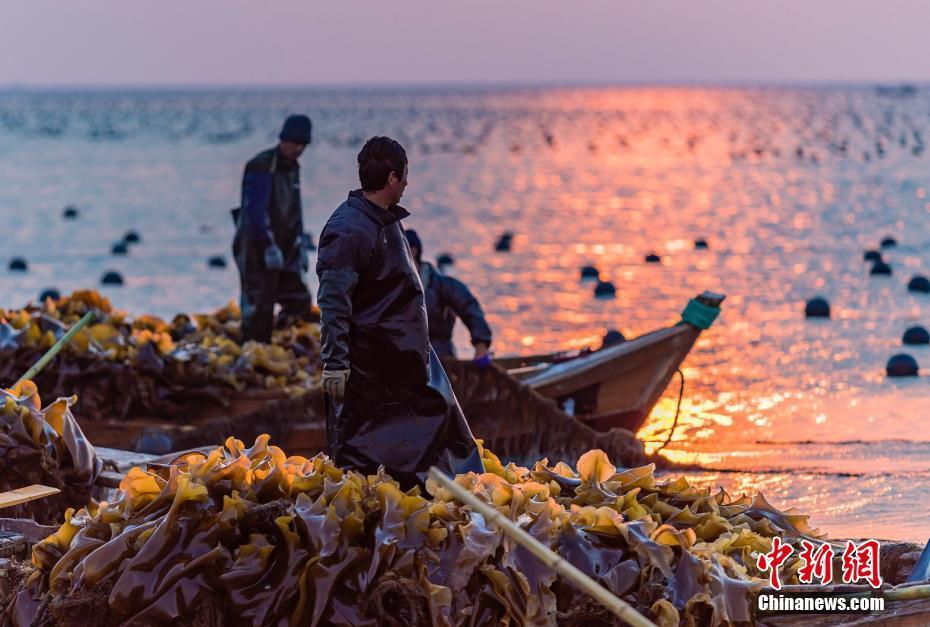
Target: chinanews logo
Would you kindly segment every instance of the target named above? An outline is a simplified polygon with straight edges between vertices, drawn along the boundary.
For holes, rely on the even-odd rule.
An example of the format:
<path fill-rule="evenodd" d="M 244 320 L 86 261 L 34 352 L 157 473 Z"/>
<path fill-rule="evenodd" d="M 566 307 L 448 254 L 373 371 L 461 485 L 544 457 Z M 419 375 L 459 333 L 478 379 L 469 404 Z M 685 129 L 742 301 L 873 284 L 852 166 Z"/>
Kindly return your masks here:
<path fill-rule="evenodd" d="M 866 540 L 858 544 L 850 540 L 844 544 L 816 543 L 805 539 L 800 541 L 799 562 L 788 562 L 796 549 L 775 536 L 770 552 L 758 555 L 756 564 L 760 571 L 769 575 L 769 589 L 758 595 L 757 608 L 761 613 L 806 613 L 875 612 L 884 610 L 884 597 L 872 596 L 867 592 L 850 594 L 829 594 L 829 589 L 818 590 L 813 586 L 828 586 L 832 584 L 866 584 L 874 590 L 880 589 L 883 583 L 880 572 L 880 543 L 875 540 Z M 809 592 L 792 585 L 791 591 L 783 590 L 782 577 L 796 569 L 798 583 L 812 586 Z"/>

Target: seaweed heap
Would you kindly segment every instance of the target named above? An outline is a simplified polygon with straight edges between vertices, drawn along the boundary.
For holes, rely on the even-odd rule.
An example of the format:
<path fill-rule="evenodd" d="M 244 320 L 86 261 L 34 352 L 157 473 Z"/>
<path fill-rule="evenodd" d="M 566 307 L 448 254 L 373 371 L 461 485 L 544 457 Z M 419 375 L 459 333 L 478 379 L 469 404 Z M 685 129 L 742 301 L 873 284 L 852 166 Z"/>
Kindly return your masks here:
<path fill-rule="evenodd" d="M 33 517 L 40 523 L 58 523 L 66 507 L 83 505 L 91 501 L 91 487 L 102 467 L 92 447 L 83 434 L 70 410 L 76 398 L 60 398 L 43 410 L 34 382 L 24 381 L 10 390 L 0 390 L 0 491 L 14 490 L 34 484 L 41 484 L 63 490 L 58 495 L 0 510 L 1 516 L 21 518 Z"/>
<path fill-rule="evenodd" d="M 129 471 L 114 501 L 67 513 L 61 529 L 33 548 L 33 571 L 5 610 L 14 624 L 69 625 L 175 625 L 494 625 L 612 624 L 613 616 L 573 588 L 435 484 L 427 483 L 428 499 L 417 486 L 405 492 L 387 476 L 343 471 L 321 454 L 312 458 L 288 457 L 263 434 L 250 449 L 232 437 L 208 454 L 185 454 L 170 465 Z M 691 486 L 684 478 L 657 483 L 651 465 L 618 473 L 601 450 L 590 451 L 578 460 L 578 474 L 562 462 L 550 468 L 544 459 L 531 468 L 506 465 L 485 449 L 486 473 L 457 476 L 456 481 L 492 504 L 577 567 L 663 625 L 732 623 L 752 620 L 751 593 L 763 584 L 754 555 L 770 550 L 774 534 L 789 539 L 815 535 L 802 517 L 779 512 L 761 497 L 736 499 Z M 785 567 L 784 581 L 790 581 L 796 562 Z"/>
<path fill-rule="evenodd" d="M 89 419 L 125 417 L 131 413 L 168 415 L 181 413 L 197 403 L 224 405 L 230 392 L 271 390 L 295 397 L 319 385 L 319 325 L 305 322 L 277 330 L 270 345 L 248 342 L 241 346 L 239 309 L 232 304 L 209 315 L 178 315 L 169 323 L 153 316 L 132 317 L 114 307 L 96 291 L 78 291 L 57 301 L 48 300 L 41 306 L 0 312 L 0 380 L 13 381 L 90 309 L 98 313 L 96 322 L 80 332 L 37 380 L 42 389 L 61 394 L 77 392 L 82 416 Z"/>

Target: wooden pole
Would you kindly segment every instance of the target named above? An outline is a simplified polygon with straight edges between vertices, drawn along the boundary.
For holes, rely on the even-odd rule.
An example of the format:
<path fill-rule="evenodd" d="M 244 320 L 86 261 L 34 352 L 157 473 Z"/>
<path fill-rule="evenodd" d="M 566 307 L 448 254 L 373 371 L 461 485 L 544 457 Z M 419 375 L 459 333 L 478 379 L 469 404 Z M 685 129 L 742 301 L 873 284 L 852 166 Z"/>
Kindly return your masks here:
<path fill-rule="evenodd" d="M 61 338 L 17 381 L 15 385 L 19 385 L 23 381 L 33 379 L 78 332 L 94 319 L 95 315 L 94 311 L 89 311 Z"/>
<path fill-rule="evenodd" d="M 59 489 L 39 484 L 34 484 L 23 488 L 0 493 L 0 508 L 5 508 L 60 493 Z"/>
<path fill-rule="evenodd" d="M 431 467 L 428 474 L 441 485 L 452 492 L 456 499 L 478 512 L 495 524 L 506 534 L 537 557 L 547 566 L 565 578 L 578 588 L 591 596 L 618 617 L 634 627 L 656 627 L 654 623 L 645 617 L 623 600 L 613 594 L 531 536 L 494 508 L 479 499 L 457 484 L 436 467 Z"/>

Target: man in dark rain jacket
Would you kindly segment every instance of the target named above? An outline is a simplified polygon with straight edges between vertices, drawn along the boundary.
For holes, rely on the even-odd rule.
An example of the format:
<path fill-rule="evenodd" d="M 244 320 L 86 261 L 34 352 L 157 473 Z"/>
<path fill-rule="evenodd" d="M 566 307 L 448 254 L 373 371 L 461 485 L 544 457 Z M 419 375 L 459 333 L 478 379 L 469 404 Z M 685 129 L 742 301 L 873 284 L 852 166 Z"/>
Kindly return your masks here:
<path fill-rule="evenodd" d="M 320 236 L 317 271 L 320 282 L 318 301 L 322 316 L 323 384 L 331 402 L 327 417 L 327 433 L 331 453 L 338 464 L 374 474 L 380 465 L 405 487 L 424 482 L 430 466 L 435 465 L 448 473 L 483 471 L 477 447 L 437 356 L 430 348 L 423 291 L 400 221 L 410 214 L 397 204 L 407 184 L 407 157 L 400 143 L 385 137 L 374 137 L 365 144 L 357 158 L 362 189 L 351 192 L 329 219 Z"/>
<path fill-rule="evenodd" d="M 409 229 L 404 232 L 419 270 L 419 275 L 424 289 L 429 331 L 430 342 L 434 350 L 440 358 L 456 357 L 452 336 L 456 317 L 460 318 L 469 330 L 472 344 L 475 349 L 474 361 L 481 365 L 488 365 L 490 361 L 489 349 L 492 337 L 491 331 L 479 302 L 464 283 L 439 271 L 431 264 L 422 260 L 422 243 L 416 231 Z"/>
<path fill-rule="evenodd" d="M 244 340 L 271 341 L 275 304 L 280 302 L 282 319 L 311 319 L 312 298 L 304 278 L 308 268 L 309 237 L 303 231 L 298 158 L 311 140 L 311 121 L 304 115 L 294 115 L 287 119 L 279 136 L 280 142 L 276 147 L 260 153 L 247 164 L 242 181 L 241 209 L 233 211 L 237 229 L 233 245 L 233 253 L 240 273 L 242 330 Z"/>

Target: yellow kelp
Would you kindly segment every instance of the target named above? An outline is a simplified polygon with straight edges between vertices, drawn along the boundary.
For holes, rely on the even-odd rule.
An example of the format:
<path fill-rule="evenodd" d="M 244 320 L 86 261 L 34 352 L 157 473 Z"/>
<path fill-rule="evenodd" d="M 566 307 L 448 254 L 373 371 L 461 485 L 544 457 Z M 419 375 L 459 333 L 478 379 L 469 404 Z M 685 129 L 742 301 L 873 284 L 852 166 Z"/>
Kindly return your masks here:
<path fill-rule="evenodd" d="M 174 623 L 212 625 L 499 625 L 610 624 L 611 616 L 487 522 L 433 482 L 406 491 L 384 474 L 366 476 L 336 467 L 326 456 L 288 457 L 264 435 L 250 447 L 233 438 L 205 453 L 186 453 L 169 465 L 129 471 L 114 501 L 69 514 L 60 531 L 35 547 L 28 592 L 17 597 L 17 614 L 35 613 L 42 624 L 72 625 L 75 616 L 92 616 L 100 624 L 146 625 Z M 696 488 L 683 479 L 657 481 L 650 466 L 618 471 L 601 450 L 584 454 L 575 467 L 541 461 L 530 468 L 506 464 L 484 449 L 485 473 L 457 476 L 456 482 L 491 504 L 569 562 L 662 625 L 735 623 L 752 620 L 751 594 L 765 583 L 754 557 L 770 549 L 774 533 L 787 541 L 818 536 L 801 517 L 780 512 L 760 498 L 733 499 L 725 493 Z M 791 582 L 797 563 L 785 564 L 783 580 Z"/>

